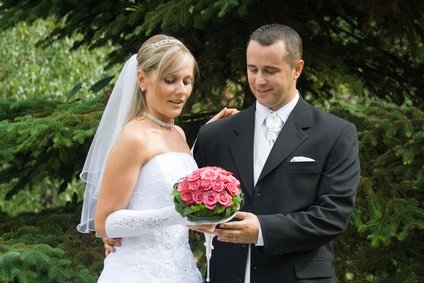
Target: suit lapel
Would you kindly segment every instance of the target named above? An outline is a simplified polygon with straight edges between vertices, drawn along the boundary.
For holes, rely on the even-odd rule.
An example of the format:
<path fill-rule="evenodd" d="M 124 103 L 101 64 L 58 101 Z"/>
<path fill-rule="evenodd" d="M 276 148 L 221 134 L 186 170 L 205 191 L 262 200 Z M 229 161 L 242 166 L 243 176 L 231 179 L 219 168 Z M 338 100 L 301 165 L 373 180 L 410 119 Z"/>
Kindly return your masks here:
<path fill-rule="evenodd" d="M 310 127 L 311 121 L 310 105 L 300 97 L 298 102 L 288 118 L 273 147 L 258 179 L 258 183 L 276 167 L 282 162 L 302 143 L 309 137 L 306 134 L 303 129 Z"/>
<path fill-rule="evenodd" d="M 253 105 L 244 111 L 240 113 L 240 117 L 237 123 L 234 125 L 233 130 L 236 135 L 234 139 L 230 144 L 230 149 L 237 168 L 240 176 L 240 180 L 245 186 L 247 192 L 252 198 L 253 194 L 253 146 L 254 136 L 255 114 L 255 106 Z"/>

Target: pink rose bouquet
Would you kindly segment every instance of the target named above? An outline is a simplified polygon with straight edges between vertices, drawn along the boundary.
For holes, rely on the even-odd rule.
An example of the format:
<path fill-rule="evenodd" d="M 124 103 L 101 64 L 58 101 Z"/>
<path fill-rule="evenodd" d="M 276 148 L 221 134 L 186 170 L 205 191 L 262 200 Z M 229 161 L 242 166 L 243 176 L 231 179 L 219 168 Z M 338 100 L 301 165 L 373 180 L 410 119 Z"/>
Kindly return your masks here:
<path fill-rule="evenodd" d="M 209 166 L 197 169 L 187 176 L 179 180 L 173 187 L 173 193 L 176 209 L 182 216 L 187 218 L 190 222 L 207 221 L 213 222 L 228 218 L 234 215 L 240 208 L 243 198 L 240 188 L 240 182 L 229 172 L 219 167 Z"/>

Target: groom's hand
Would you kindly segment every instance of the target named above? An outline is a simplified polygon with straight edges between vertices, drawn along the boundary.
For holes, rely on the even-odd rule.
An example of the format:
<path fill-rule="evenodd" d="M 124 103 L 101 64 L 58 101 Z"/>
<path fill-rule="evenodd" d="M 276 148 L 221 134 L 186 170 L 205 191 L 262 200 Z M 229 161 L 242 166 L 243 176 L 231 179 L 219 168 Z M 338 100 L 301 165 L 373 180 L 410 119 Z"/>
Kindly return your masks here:
<path fill-rule="evenodd" d="M 257 216 L 251 213 L 239 211 L 235 216 L 234 219 L 238 219 L 238 221 L 232 221 L 220 224 L 218 226 L 215 230 L 214 234 L 217 236 L 217 240 L 224 242 L 233 243 L 237 243 L 250 244 L 258 242 L 259 228 L 260 225 Z"/>
<path fill-rule="evenodd" d="M 102 238 L 102 240 L 104 244 L 105 252 L 105 256 L 107 256 L 111 253 L 115 252 L 117 247 L 121 246 L 121 239 L 119 238 Z"/>

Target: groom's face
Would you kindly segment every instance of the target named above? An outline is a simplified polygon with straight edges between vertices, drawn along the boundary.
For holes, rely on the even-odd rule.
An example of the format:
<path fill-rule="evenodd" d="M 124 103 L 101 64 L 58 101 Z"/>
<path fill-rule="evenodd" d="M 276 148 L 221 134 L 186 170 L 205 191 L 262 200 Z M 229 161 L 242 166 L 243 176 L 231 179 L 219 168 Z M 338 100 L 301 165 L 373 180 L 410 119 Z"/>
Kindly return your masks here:
<path fill-rule="evenodd" d="M 303 64 L 302 60 L 298 61 L 302 63 L 292 66 L 288 61 L 288 55 L 284 44 L 281 40 L 267 46 L 264 46 L 253 40 L 248 45 L 246 54 L 247 64 L 247 71 L 249 86 L 257 100 L 263 105 L 273 110 L 277 110 L 292 100 L 296 93 L 296 81 L 300 74 Z"/>

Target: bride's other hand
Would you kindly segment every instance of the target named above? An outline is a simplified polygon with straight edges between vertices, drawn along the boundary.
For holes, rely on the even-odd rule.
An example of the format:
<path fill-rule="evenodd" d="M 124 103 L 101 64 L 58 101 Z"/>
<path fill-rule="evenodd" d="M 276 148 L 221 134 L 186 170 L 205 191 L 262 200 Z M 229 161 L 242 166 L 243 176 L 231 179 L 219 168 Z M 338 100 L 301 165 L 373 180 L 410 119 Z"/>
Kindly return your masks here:
<path fill-rule="evenodd" d="M 107 256 L 111 253 L 115 252 L 117 250 L 114 248 L 121 246 L 121 239 L 119 238 L 102 238 L 102 240 L 104 244 L 105 252 L 105 256 Z"/>
<path fill-rule="evenodd" d="M 213 233 L 216 227 L 216 224 L 202 224 L 200 225 L 187 225 L 191 230 L 202 233 Z"/>
<path fill-rule="evenodd" d="M 240 111 L 234 108 L 230 108 L 224 107 L 224 108 L 208 121 L 207 123 L 213 122 L 226 117 L 230 116 L 239 112 Z"/>

